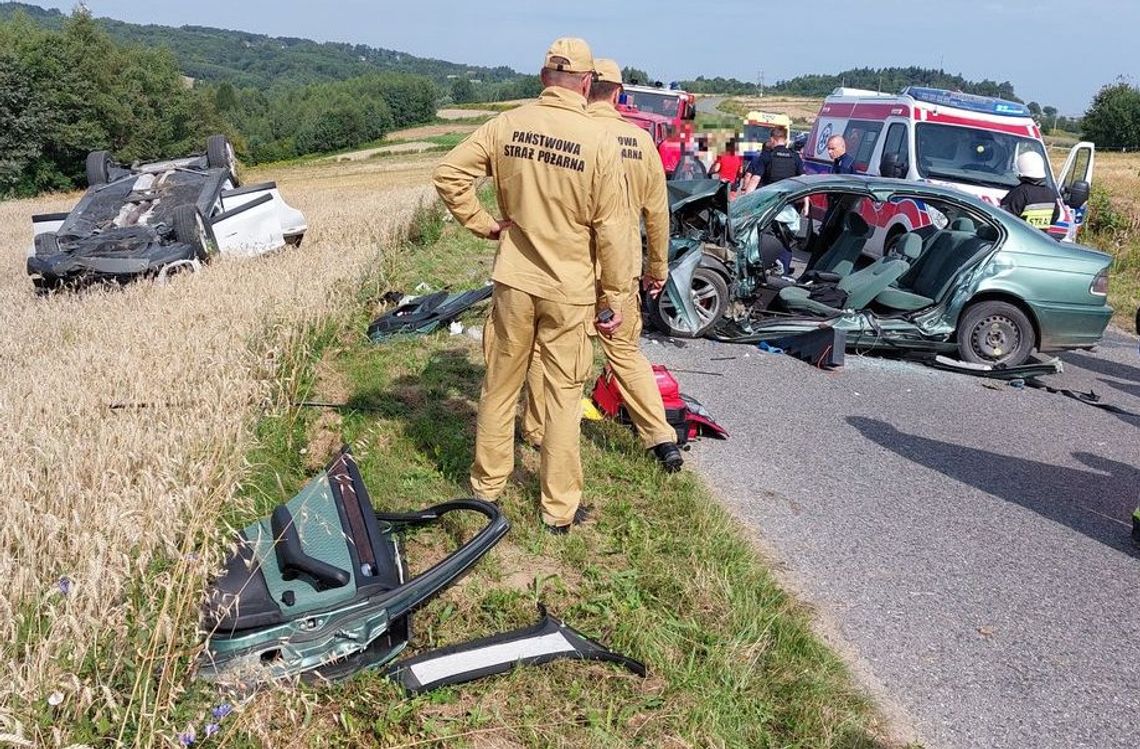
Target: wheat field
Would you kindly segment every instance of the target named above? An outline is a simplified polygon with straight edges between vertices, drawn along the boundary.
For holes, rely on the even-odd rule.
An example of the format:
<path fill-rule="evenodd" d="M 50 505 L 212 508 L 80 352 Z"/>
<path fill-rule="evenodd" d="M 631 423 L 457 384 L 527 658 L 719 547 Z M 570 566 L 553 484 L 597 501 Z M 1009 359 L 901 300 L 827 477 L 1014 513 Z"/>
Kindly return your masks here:
<path fill-rule="evenodd" d="M 78 194 L 0 203 L 0 521 L 0 666 L 7 678 L 0 682 L 0 745 L 69 746 L 73 741 L 68 726 L 95 713 L 122 739 L 145 744 L 172 742 L 169 716 L 184 680 L 186 657 L 197 645 L 196 624 L 199 593 L 224 543 L 219 517 L 230 507 L 246 471 L 254 424 L 281 392 L 301 329 L 335 318 L 353 304 L 363 279 L 376 274 L 385 246 L 400 238 L 417 207 L 429 199 L 430 156 L 341 164 L 312 164 L 243 175 L 247 183 L 276 178 L 285 199 L 305 213 L 311 227 L 302 247 L 253 260 L 219 260 L 198 273 L 177 276 L 164 285 L 146 282 L 119 289 L 37 298 L 24 271 L 25 250 L 31 243 L 30 215 L 69 209 Z"/>

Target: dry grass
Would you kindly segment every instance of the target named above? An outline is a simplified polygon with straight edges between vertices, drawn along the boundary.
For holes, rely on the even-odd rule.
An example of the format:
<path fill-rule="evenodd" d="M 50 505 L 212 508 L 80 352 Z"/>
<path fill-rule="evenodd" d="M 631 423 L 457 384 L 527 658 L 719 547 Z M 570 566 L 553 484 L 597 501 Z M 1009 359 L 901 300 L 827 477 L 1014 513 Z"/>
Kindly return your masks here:
<path fill-rule="evenodd" d="M 779 113 L 788 115 L 794 123 L 800 124 L 813 122 L 818 114 L 822 99 L 818 98 L 773 95 L 761 97 L 733 97 L 722 103 L 720 110 L 744 116 L 747 112 L 756 110 L 771 113 Z"/>
<path fill-rule="evenodd" d="M 399 235 L 428 193 L 425 180 L 432 158 L 320 166 L 246 176 L 277 179 L 287 199 L 306 213 L 312 228 L 302 248 L 251 261 L 220 261 L 198 274 L 177 277 L 164 287 L 145 282 L 123 289 L 36 298 L 23 268 L 31 214 L 68 209 L 77 195 L 0 203 L 0 366 L 5 374 L 0 403 L 0 659 L 6 677 L 0 685 L 0 733 L 21 736 L 40 745 L 69 745 L 74 724 L 97 725 L 103 739 L 146 744 L 171 742 L 172 718 L 189 654 L 196 646 L 197 596 L 216 549 L 221 512 L 250 468 L 242 461 L 252 446 L 252 426 L 292 377 L 299 331 L 328 323 L 354 304 L 362 279 L 376 272 L 383 247 Z"/>
<path fill-rule="evenodd" d="M 1115 310 L 1114 323 L 1128 330 L 1133 330 L 1135 312 L 1140 303 L 1140 153 L 1097 153 L 1093 179 L 1094 193 L 1079 242 L 1100 249 L 1113 255 L 1114 261 L 1109 288 L 1109 301 Z M 1055 167 L 1062 168 L 1067 148 L 1055 154 Z"/>
<path fill-rule="evenodd" d="M 1096 156 L 1094 183 L 1107 188 L 1114 202 L 1129 214 L 1134 222 L 1140 224 L 1140 153 L 1098 152 Z M 1058 168 L 1063 164 L 1063 160 Z"/>

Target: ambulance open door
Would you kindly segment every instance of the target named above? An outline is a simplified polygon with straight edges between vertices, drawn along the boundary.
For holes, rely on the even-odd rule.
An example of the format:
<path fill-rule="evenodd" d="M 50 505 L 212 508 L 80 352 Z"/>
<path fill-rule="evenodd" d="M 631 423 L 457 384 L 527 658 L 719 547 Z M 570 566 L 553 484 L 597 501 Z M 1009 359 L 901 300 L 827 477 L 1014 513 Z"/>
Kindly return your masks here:
<path fill-rule="evenodd" d="M 1095 145 L 1090 142 L 1080 142 L 1072 148 L 1058 177 L 1058 186 L 1061 197 L 1074 211 L 1073 225 L 1070 232 L 1070 237 L 1074 237 L 1083 223 L 1092 182 L 1095 160 Z"/>

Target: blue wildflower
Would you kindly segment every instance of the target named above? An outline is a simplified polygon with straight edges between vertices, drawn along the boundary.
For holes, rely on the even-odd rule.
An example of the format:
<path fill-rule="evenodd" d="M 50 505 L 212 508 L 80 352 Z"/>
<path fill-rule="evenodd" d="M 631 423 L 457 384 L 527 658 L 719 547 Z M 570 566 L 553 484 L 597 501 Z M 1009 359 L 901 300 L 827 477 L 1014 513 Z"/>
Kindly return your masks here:
<path fill-rule="evenodd" d="M 70 594 L 72 586 L 72 581 L 68 576 L 64 576 L 59 579 L 57 585 L 59 590 L 62 595 L 66 596 Z"/>
<path fill-rule="evenodd" d="M 216 721 L 220 721 L 232 713 L 233 709 L 232 705 L 228 703 L 223 703 L 212 709 L 212 714 Z"/>

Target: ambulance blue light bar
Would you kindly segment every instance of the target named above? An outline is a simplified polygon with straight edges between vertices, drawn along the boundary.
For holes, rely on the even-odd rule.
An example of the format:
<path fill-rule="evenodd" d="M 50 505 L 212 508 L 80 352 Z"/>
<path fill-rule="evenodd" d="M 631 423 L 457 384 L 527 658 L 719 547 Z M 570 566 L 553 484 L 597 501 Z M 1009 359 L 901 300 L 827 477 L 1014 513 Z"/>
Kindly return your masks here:
<path fill-rule="evenodd" d="M 987 114 L 1017 117 L 1030 117 L 1031 113 L 1026 105 L 996 98 L 932 88 L 910 86 L 904 89 L 902 93 L 922 102 L 951 107 Z"/>

